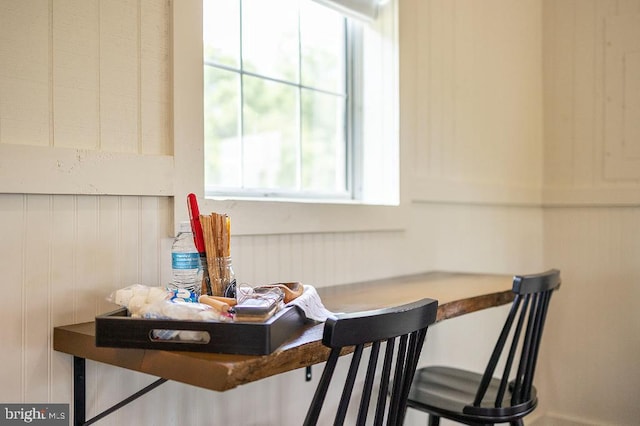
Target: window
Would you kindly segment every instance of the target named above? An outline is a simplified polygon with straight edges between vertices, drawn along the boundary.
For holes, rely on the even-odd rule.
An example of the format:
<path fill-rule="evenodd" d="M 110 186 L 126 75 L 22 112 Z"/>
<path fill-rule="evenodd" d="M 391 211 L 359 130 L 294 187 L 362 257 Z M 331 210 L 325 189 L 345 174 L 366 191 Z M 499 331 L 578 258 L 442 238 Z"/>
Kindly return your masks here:
<path fill-rule="evenodd" d="M 223 211 L 234 218 L 234 234 L 238 235 L 385 230 L 403 229 L 408 217 L 407 203 L 400 203 L 399 85 L 398 76 L 399 57 L 398 38 L 398 1 L 387 0 L 380 4 L 376 18 L 368 21 L 357 21 L 361 31 L 359 64 L 353 68 L 363 70 L 359 80 L 360 104 L 352 107 L 360 115 L 361 133 L 348 142 L 344 161 L 357 172 L 358 178 L 346 183 L 354 195 L 348 194 L 343 198 L 311 190 L 295 198 L 281 194 L 277 199 L 268 187 L 265 195 L 222 193 L 206 194 L 205 187 L 204 85 L 205 81 L 203 59 L 205 30 L 202 25 L 208 0 L 180 0 L 173 3 L 173 87 L 174 113 L 173 125 L 174 137 L 174 188 L 176 221 L 184 217 L 184 199 L 191 191 L 199 196 L 201 211 Z M 313 0 L 344 12 L 337 4 L 364 5 L 378 0 Z M 356 16 L 368 13 L 365 7 L 352 13 Z M 236 71 L 236 79 L 239 85 L 245 73 Z M 238 168 L 234 162 L 222 166 L 228 169 Z M 230 128 L 238 129 L 241 124 L 239 119 Z M 272 1 L 255 0 L 260 3 L 276 4 Z M 230 70 L 219 65 L 215 71 Z M 351 24 L 345 24 L 346 38 Z M 289 86 L 301 92 L 305 87 Z M 238 5 L 241 0 L 225 0 Z M 330 91 L 331 96 L 337 96 L 338 91 Z M 263 84 L 275 83 L 273 78 Z M 238 14 L 238 26 L 242 23 Z M 241 108 L 238 100 L 235 105 Z"/>
<path fill-rule="evenodd" d="M 362 83 L 366 77 L 362 71 L 363 39 L 362 23 L 314 0 L 203 0 L 203 20 L 205 192 L 207 196 L 226 196 L 340 200 L 362 200 L 363 154 Z M 375 5 L 374 0 L 354 3 Z M 333 8 L 337 2 L 328 2 Z"/>
<path fill-rule="evenodd" d="M 205 166 L 205 190 L 206 194 L 263 195 L 286 197 L 353 198 L 352 130 L 350 109 L 354 105 L 351 88 L 355 71 L 346 57 L 352 57 L 352 50 L 347 47 L 356 37 L 358 26 L 348 22 L 344 15 L 310 0 L 204 0 L 203 7 Z"/>

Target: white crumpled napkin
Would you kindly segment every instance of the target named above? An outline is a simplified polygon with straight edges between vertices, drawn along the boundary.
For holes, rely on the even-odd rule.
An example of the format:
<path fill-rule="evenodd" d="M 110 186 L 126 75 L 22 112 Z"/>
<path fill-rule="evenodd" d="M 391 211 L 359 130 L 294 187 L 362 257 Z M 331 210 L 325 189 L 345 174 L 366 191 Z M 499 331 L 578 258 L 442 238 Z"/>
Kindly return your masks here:
<path fill-rule="evenodd" d="M 287 304 L 286 306 L 297 306 L 302 310 L 307 318 L 317 321 L 322 322 L 326 321 L 330 317 L 335 315 L 332 312 L 326 309 L 321 300 L 315 288 L 311 285 L 304 285 L 304 291 L 301 295 Z"/>

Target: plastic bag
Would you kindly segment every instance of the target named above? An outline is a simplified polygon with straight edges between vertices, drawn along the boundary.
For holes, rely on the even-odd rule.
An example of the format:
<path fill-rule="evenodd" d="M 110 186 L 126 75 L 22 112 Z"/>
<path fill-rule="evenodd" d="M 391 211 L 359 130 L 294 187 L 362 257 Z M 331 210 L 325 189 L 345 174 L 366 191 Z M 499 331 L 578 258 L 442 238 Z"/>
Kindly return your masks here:
<path fill-rule="evenodd" d="M 108 301 L 119 305 L 126 308 L 130 312 L 131 317 L 153 319 L 168 319 L 185 320 L 204 321 L 221 320 L 219 313 L 206 304 L 190 302 L 186 302 L 179 298 L 175 298 L 173 292 L 159 287 L 150 287 L 139 284 L 135 284 L 111 293 L 107 298 Z"/>
<path fill-rule="evenodd" d="M 208 305 L 200 303 L 186 302 L 174 296 L 173 292 L 160 287 L 150 287 L 139 284 L 135 284 L 112 292 L 106 299 L 110 302 L 126 307 L 132 318 L 181 320 L 196 321 L 230 321 L 229 317 L 212 308 Z M 198 341 L 205 340 L 207 333 L 197 331 L 164 329 L 162 330 L 154 330 L 153 337 L 158 339 L 167 340 Z"/>
<path fill-rule="evenodd" d="M 171 292 L 161 287 L 150 287 L 139 284 L 135 284 L 124 288 L 117 290 L 109 295 L 107 298 L 108 301 L 127 308 L 132 317 L 141 317 L 142 310 L 148 311 L 150 305 L 167 300 L 171 297 Z"/>

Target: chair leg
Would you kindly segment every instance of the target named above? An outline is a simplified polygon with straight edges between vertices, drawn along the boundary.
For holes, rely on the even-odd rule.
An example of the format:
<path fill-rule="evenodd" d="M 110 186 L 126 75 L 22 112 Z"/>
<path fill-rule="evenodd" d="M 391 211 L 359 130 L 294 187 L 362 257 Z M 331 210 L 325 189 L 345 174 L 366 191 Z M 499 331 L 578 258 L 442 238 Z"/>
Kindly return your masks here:
<path fill-rule="evenodd" d="M 510 423 L 511 426 L 524 426 L 524 423 L 521 417 L 520 419 L 512 421 Z"/>
<path fill-rule="evenodd" d="M 428 420 L 428 426 L 439 426 L 440 422 L 440 418 L 441 417 L 430 414 L 429 413 Z"/>

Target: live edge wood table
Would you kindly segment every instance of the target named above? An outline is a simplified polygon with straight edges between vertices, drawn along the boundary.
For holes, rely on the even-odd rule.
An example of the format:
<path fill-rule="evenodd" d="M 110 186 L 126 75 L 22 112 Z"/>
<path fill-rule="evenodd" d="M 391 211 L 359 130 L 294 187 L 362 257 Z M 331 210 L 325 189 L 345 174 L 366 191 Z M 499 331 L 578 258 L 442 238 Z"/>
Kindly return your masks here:
<path fill-rule="evenodd" d="M 323 324 L 308 324 L 270 355 L 257 356 L 210 353 L 95 347 L 95 322 L 54 327 L 54 349 L 74 356 L 74 425 L 91 424 L 153 389 L 169 379 L 217 391 L 223 391 L 274 375 L 326 361 L 329 351 L 322 343 Z M 426 297 L 439 300 L 437 322 L 483 309 L 507 304 L 513 300 L 512 277 L 506 275 L 472 274 L 444 272 L 430 272 L 421 274 L 321 288 L 317 289 L 325 307 L 333 312 L 354 312 L 404 304 Z M 85 359 L 92 360 L 157 376 L 158 380 L 120 403 L 85 422 Z"/>

